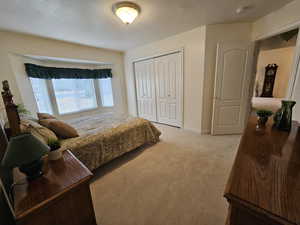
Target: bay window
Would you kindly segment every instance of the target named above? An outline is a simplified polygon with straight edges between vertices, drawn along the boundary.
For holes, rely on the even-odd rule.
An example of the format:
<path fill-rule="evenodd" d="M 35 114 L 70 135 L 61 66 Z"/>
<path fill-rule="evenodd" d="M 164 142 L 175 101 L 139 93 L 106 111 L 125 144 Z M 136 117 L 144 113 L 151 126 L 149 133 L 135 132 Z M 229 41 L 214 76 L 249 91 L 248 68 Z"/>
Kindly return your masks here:
<path fill-rule="evenodd" d="M 97 108 L 97 103 L 96 99 L 94 83 L 92 79 L 52 79 L 53 88 L 58 109 L 59 114 L 63 114 L 70 113 Z"/>
<path fill-rule="evenodd" d="M 114 107 L 112 85 L 111 78 L 97 79 L 48 79 L 30 78 L 31 83 L 38 108 L 39 112 L 44 112 L 52 114 L 60 114 L 60 115 L 95 109 L 101 107 Z"/>
<path fill-rule="evenodd" d="M 106 78 L 108 79 L 99 79 L 99 83 L 102 106 L 106 107 L 110 107 L 114 105 L 113 100 L 112 86 L 111 82 L 111 78 Z"/>
<path fill-rule="evenodd" d="M 44 112 L 46 113 L 53 114 L 52 105 L 50 99 L 46 82 L 46 80 L 42 79 L 34 78 L 30 78 L 31 83 L 37 105 L 40 112 Z"/>

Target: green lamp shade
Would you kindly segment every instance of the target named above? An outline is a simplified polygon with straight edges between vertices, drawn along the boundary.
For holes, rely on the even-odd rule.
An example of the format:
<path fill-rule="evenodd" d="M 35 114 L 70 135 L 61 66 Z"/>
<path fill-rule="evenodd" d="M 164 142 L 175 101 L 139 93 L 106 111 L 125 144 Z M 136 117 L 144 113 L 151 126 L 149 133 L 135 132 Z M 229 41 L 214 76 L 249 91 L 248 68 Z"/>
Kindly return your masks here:
<path fill-rule="evenodd" d="M 29 164 L 36 160 L 38 160 L 49 151 L 49 147 L 43 143 L 38 139 L 31 134 L 27 133 L 26 133 L 11 138 L 8 145 L 7 150 L 2 161 L 2 165 L 6 167 L 20 167 L 20 166 Z"/>

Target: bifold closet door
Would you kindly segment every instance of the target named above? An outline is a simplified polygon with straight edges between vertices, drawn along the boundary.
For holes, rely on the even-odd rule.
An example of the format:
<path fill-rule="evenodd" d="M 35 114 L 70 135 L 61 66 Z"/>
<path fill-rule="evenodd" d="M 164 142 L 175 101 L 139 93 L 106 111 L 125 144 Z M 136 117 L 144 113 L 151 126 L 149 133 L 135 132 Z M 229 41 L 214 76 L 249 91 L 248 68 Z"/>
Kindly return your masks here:
<path fill-rule="evenodd" d="M 156 122 L 157 121 L 156 104 L 155 76 L 154 72 L 155 72 L 154 62 L 153 58 L 148 60 L 136 62 L 134 64 L 136 84 L 137 103 L 138 111 L 139 116 L 148 120 Z"/>
<path fill-rule="evenodd" d="M 154 60 L 156 81 L 156 93 L 157 115 L 157 120 L 158 122 L 180 127 L 182 126 L 182 106 L 183 85 L 182 62 L 182 52 L 171 54 L 155 58 Z"/>

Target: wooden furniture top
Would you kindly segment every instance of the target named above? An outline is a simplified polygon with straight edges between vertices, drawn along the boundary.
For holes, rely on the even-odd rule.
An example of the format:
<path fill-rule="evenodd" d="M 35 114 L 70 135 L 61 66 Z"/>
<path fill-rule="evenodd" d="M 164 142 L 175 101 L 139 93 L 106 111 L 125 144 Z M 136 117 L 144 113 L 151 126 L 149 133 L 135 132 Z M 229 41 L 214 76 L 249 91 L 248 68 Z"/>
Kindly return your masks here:
<path fill-rule="evenodd" d="M 293 121 L 293 125 L 290 132 L 280 131 L 272 127 L 273 120 L 270 118 L 264 133 L 257 132 L 255 128 L 257 121 L 256 117 L 251 117 L 243 135 L 241 141 L 225 192 L 225 196 L 229 201 L 233 201 L 264 214 L 281 223 L 286 224 L 300 224 L 300 132 L 298 132 L 298 123 Z"/>
<path fill-rule="evenodd" d="M 49 161 L 48 166 L 48 172 L 41 177 L 31 182 L 27 182 L 25 176 L 17 169 L 15 169 L 14 174 L 14 179 L 18 184 L 14 186 L 13 194 L 14 196 L 14 211 L 16 219 L 20 219 L 27 215 L 38 208 L 43 207 L 51 201 L 58 198 L 69 190 L 78 185 L 87 181 L 92 177 L 92 173 L 69 151 L 65 151 L 63 154 L 63 158 L 55 161 Z"/>

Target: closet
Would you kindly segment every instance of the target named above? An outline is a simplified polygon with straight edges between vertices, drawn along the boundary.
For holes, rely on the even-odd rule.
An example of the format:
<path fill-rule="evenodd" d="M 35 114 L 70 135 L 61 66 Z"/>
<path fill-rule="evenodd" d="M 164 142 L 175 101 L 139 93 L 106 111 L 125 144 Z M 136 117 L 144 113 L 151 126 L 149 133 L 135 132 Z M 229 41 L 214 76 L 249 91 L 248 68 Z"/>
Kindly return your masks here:
<path fill-rule="evenodd" d="M 138 115 L 143 118 L 156 122 L 162 123 L 178 127 L 182 127 L 183 101 L 183 92 L 182 51 L 174 53 L 135 62 L 134 63 L 134 67 L 136 86 L 136 88 Z"/>

